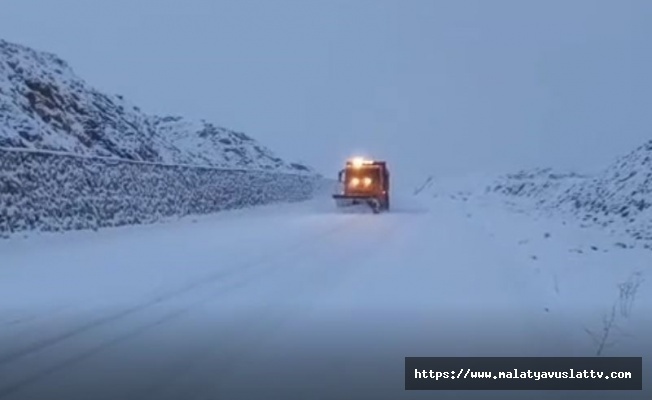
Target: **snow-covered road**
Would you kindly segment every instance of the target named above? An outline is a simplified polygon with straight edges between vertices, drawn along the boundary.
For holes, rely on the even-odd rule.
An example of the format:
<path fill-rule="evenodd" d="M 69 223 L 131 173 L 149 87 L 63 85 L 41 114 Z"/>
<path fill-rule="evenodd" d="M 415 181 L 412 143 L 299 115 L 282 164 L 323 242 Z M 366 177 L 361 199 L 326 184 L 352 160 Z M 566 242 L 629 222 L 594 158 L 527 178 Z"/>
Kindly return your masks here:
<path fill-rule="evenodd" d="M 579 311 L 566 307 L 559 289 L 559 274 L 549 272 L 556 280 L 542 277 L 540 265 L 533 268 L 531 254 L 501 236 L 501 226 L 493 230 L 491 214 L 479 219 L 464 201 L 397 199 L 392 213 L 379 215 L 335 212 L 329 198 L 291 205 L 277 205 L 155 225 L 18 238 L 0 242 L 0 399 L 121 399 L 368 398 L 431 398 L 433 393 L 404 392 L 404 356 L 589 355 L 591 343 L 575 324 Z M 447 393 L 455 399 L 469 394 Z M 550 256 L 549 266 L 560 259 Z"/>

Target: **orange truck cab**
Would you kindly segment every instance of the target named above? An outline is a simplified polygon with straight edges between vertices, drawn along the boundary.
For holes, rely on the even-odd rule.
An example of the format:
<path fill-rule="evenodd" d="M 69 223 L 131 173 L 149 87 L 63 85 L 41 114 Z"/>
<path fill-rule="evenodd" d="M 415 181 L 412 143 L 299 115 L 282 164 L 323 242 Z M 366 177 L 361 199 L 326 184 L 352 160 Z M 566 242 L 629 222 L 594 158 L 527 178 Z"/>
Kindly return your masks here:
<path fill-rule="evenodd" d="M 341 184 L 342 189 L 340 193 L 332 195 L 338 207 L 344 207 L 359 204 L 368 204 L 372 209 L 374 213 L 389 210 L 389 179 L 390 175 L 385 161 L 378 161 L 359 159 L 348 160 L 345 168 L 339 172 L 338 180 Z"/>

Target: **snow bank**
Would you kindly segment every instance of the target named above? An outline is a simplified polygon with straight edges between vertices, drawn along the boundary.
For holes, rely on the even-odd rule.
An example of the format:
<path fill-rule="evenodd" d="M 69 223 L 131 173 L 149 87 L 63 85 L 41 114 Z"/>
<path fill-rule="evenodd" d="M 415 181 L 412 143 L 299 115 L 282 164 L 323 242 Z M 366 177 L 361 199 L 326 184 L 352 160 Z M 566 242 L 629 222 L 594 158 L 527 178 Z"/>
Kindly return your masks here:
<path fill-rule="evenodd" d="M 502 199 L 506 205 L 521 212 L 534 213 L 547 216 L 561 216 L 576 221 L 583 226 L 595 226 L 608 229 L 612 233 L 626 233 L 634 240 L 644 242 L 644 247 L 652 247 L 652 173 L 652 140 L 619 159 L 597 174 L 590 176 L 564 172 L 557 172 L 550 168 L 537 169 L 504 175 L 496 179 L 485 175 L 474 175 L 461 179 L 451 179 L 456 184 L 452 185 L 444 178 L 432 178 L 419 190 L 415 190 L 415 194 L 422 192 L 431 196 L 439 196 L 444 195 L 463 200 L 471 196 Z"/>
<path fill-rule="evenodd" d="M 561 173 L 553 171 L 551 167 L 543 169 L 536 169 L 528 171 L 520 171 L 516 173 L 503 176 L 485 188 L 485 192 L 494 193 L 509 196 L 517 196 L 536 200 L 537 204 L 542 205 L 546 203 L 552 199 L 562 191 L 572 187 L 575 183 L 583 181 L 587 177 L 574 173 Z"/>
<path fill-rule="evenodd" d="M 551 207 L 556 207 L 573 214 L 587 223 L 609 226 L 624 230 L 636 239 L 648 241 L 652 240 L 652 139 L 619 159 L 595 177 L 576 184 L 560 193 L 551 203 Z"/>

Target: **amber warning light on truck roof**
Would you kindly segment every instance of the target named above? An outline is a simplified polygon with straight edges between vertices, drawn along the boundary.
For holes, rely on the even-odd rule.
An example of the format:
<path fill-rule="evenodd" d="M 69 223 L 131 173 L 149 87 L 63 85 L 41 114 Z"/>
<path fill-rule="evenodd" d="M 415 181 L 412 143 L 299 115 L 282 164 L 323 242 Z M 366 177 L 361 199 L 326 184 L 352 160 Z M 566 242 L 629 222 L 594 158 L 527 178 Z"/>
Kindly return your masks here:
<path fill-rule="evenodd" d="M 349 162 L 354 168 L 359 168 L 363 166 L 364 165 L 369 165 L 373 164 L 373 160 L 367 160 L 361 157 L 354 157 L 356 158 L 352 158 Z"/>

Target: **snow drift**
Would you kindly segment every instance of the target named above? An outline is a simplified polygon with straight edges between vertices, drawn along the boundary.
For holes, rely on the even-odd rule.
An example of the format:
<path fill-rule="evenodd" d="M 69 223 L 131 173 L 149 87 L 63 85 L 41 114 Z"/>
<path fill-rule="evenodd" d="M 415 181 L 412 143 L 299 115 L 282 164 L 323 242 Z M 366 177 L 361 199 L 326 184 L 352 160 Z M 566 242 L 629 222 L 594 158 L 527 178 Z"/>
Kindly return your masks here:
<path fill-rule="evenodd" d="M 118 96 L 101 93 L 76 76 L 71 68 L 57 56 L 0 40 L 0 233 L 32 229 L 56 230 L 120 225 L 158 220 L 162 216 L 182 215 L 213 212 L 228 208 L 272 202 L 305 200 L 319 187 L 321 178 L 308 166 L 285 161 L 247 135 L 216 126 L 206 121 L 191 121 L 175 116 L 150 116 Z"/>

